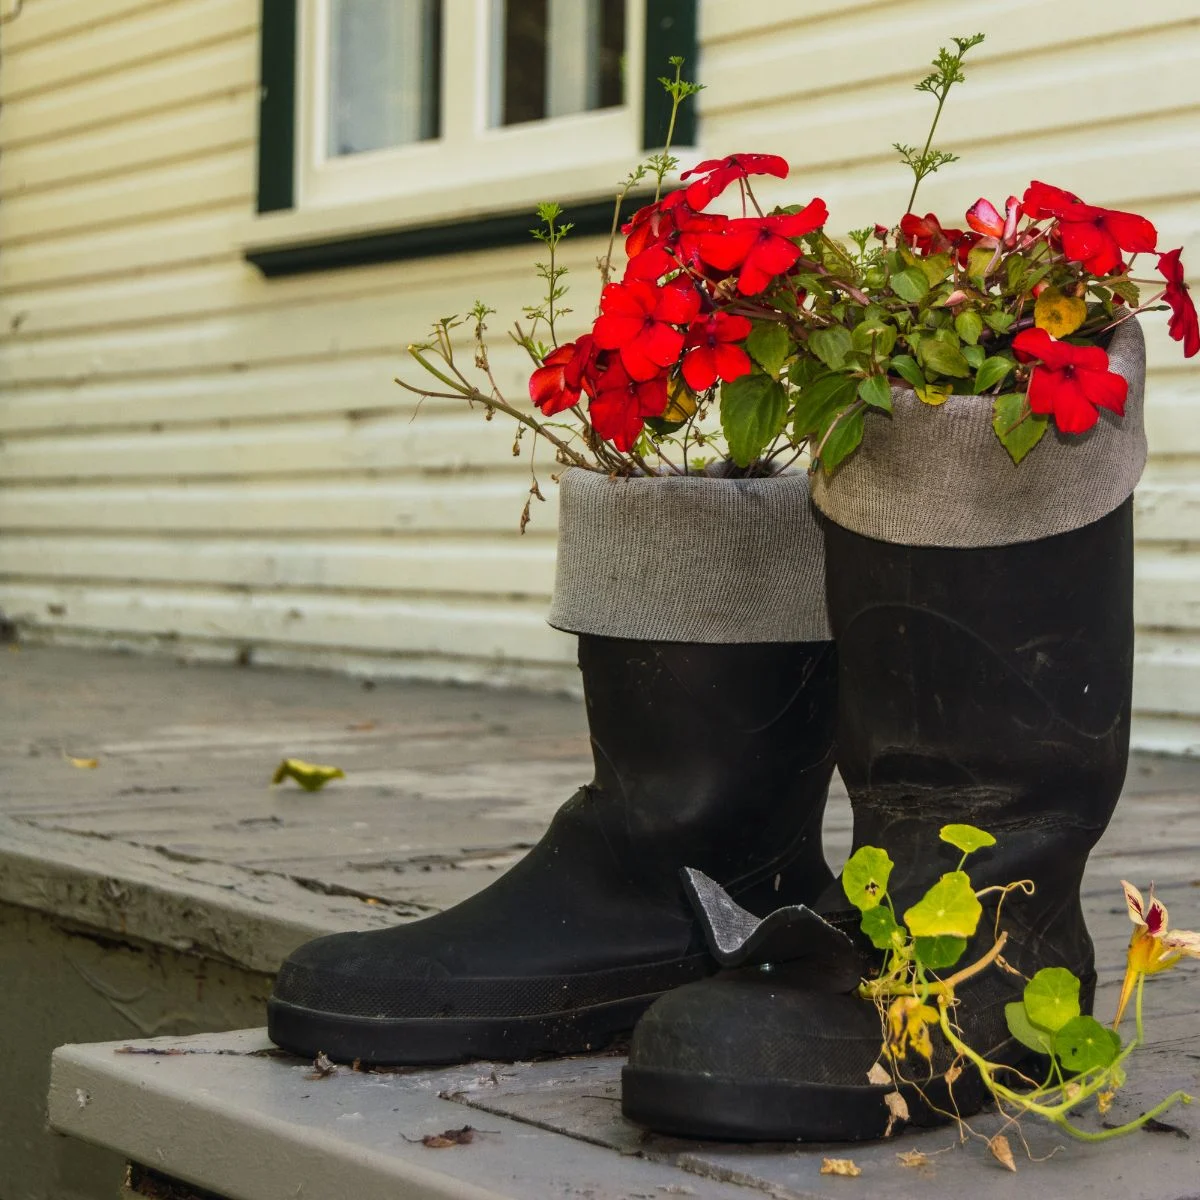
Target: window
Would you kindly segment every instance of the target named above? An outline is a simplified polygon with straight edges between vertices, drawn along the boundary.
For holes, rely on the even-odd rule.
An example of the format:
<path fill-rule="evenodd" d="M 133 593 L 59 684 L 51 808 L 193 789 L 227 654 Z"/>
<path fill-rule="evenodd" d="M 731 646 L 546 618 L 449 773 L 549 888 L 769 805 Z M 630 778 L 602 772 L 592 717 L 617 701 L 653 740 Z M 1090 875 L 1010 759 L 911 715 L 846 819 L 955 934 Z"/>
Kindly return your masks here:
<path fill-rule="evenodd" d="M 662 144 L 669 104 L 657 81 L 672 54 L 685 56 L 695 76 L 695 0 L 264 0 L 258 234 L 250 233 L 247 256 L 270 274 L 264 254 L 293 244 L 375 240 L 372 262 L 386 256 L 377 239 L 407 246 L 404 256 L 420 252 L 419 231 L 491 220 L 498 230 L 519 213 L 522 231 L 537 200 L 559 199 L 576 222 L 583 208 L 600 205 L 642 151 Z M 676 144 L 687 145 L 693 128 L 686 121 L 676 135 Z M 425 253 L 444 252 L 433 236 Z"/>

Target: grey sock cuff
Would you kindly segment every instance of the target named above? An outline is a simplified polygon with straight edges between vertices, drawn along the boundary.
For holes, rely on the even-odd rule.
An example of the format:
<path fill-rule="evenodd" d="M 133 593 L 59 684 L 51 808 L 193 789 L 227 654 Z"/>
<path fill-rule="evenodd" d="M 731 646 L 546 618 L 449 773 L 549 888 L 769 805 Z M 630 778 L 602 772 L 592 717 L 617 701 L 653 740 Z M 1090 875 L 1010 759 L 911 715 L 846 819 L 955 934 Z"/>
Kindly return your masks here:
<path fill-rule="evenodd" d="M 829 478 L 821 471 L 813 480 L 813 500 L 824 514 L 839 525 L 869 537 L 898 544 L 952 547 L 994 546 L 1030 541 L 1084 526 L 1114 511 L 1133 491 L 1145 466 L 1147 447 L 1143 424 L 1145 337 L 1136 320 L 1127 320 L 1115 329 L 1108 350 L 1111 370 L 1125 377 L 1129 385 L 1124 418 L 1101 408 L 1098 423 L 1084 435 L 1060 435 L 1052 428 L 1019 465 L 1013 463 L 991 429 L 990 399 L 955 395 L 936 408 L 923 404 L 908 387 L 891 390 L 895 415 L 868 413 L 861 447 Z"/>
<path fill-rule="evenodd" d="M 806 475 L 797 472 L 763 479 L 731 479 L 691 476 L 616 478 L 580 469 L 569 469 L 560 483 L 559 547 L 550 625 L 571 632 L 644 640 L 714 643 L 799 642 L 827 640 L 830 636 L 825 607 L 823 541 L 809 497 Z"/>

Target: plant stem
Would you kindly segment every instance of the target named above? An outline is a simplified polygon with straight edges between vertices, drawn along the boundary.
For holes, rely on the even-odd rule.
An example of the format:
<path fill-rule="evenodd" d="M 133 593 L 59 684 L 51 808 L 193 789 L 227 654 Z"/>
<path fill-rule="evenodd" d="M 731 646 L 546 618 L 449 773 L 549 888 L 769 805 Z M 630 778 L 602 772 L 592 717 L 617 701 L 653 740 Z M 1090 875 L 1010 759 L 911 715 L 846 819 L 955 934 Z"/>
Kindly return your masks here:
<path fill-rule="evenodd" d="M 951 85 L 947 84 L 939 96 L 937 107 L 929 133 L 919 161 L 923 162 L 928 155 L 940 116 Z M 918 171 L 914 171 L 915 179 L 905 212 L 906 215 L 912 212 L 914 202 L 920 184 L 925 176 Z"/>

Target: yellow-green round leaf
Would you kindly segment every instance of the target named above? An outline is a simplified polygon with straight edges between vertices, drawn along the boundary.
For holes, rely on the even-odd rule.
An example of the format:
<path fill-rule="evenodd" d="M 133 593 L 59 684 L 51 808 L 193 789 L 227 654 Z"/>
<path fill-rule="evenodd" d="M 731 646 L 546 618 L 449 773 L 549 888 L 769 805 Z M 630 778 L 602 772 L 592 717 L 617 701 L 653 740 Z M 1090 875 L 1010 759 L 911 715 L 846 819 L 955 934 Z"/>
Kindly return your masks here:
<path fill-rule="evenodd" d="M 878 847 L 864 846 L 854 853 L 845 865 L 842 875 L 843 889 L 849 901 L 863 912 L 879 905 L 885 892 L 894 864 L 885 851 Z"/>
<path fill-rule="evenodd" d="M 980 849 L 996 845 L 996 837 L 970 824 L 951 823 L 942 827 L 939 834 L 941 840 L 957 848 L 965 854 L 970 854 Z"/>
<path fill-rule="evenodd" d="M 1025 987 L 1023 997 L 1026 1014 L 1033 1024 L 1052 1033 L 1058 1032 L 1071 1020 L 1080 1015 L 1080 980 L 1068 970 L 1056 967 L 1040 969 Z"/>
<path fill-rule="evenodd" d="M 897 935 L 901 944 L 903 940 L 903 934 L 891 910 L 886 905 L 878 904 L 862 912 L 861 927 L 864 934 L 869 938 L 876 949 L 885 950 L 897 948 L 898 944 Z"/>
<path fill-rule="evenodd" d="M 940 936 L 936 937 L 919 937 L 915 939 L 914 948 L 915 957 L 925 968 L 936 971 L 951 967 L 956 964 L 966 950 L 967 942 L 965 937 Z"/>
<path fill-rule="evenodd" d="M 1068 1020 L 1054 1037 L 1054 1052 L 1064 1067 L 1071 1072 L 1078 1073 L 1110 1067 L 1121 1051 L 1120 1037 L 1116 1032 L 1103 1026 L 1091 1016 L 1081 1015 Z"/>
<path fill-rule="evenodd" d="M 982 913 L 982 907 L 965 872 L 957 871 L 944 874 L 919 902 L 905 911 L 904 920 L 912 936 L 934 938 L 944 936 L 968 938 L 974 934 Z"/>
<path fill-rule="evenodd" d="M 1023 1002 L 1015 1000 L 1005 1005 L 1006 1022 L 1011 1034 L 1024 1045 L 1042 1054 L 1049 1055 L 1052 1051 L 1053 1035 L 1047 1031 L 1039 1029 L 1029 1021 Z"/>

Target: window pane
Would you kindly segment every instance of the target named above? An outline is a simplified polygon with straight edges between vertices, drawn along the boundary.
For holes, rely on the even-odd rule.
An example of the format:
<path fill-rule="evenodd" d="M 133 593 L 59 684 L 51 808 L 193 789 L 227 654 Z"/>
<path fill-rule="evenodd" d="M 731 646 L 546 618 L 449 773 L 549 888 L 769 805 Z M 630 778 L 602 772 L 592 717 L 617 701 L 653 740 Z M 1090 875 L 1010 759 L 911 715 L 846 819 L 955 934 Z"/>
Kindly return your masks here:
<path fill-rule="evenodd" d="M 442 0 L 329 0 L 329 83 L 327 156 L 335 157 L 392 147 L 438 137 L 440 129 L 439 114 Z"/>
<path fill-rule="evenodd" d="M 493 68 L 491 125 L 507 125 L 617 106 L 624 104 L 625 0 L 493 0 Z"/>

